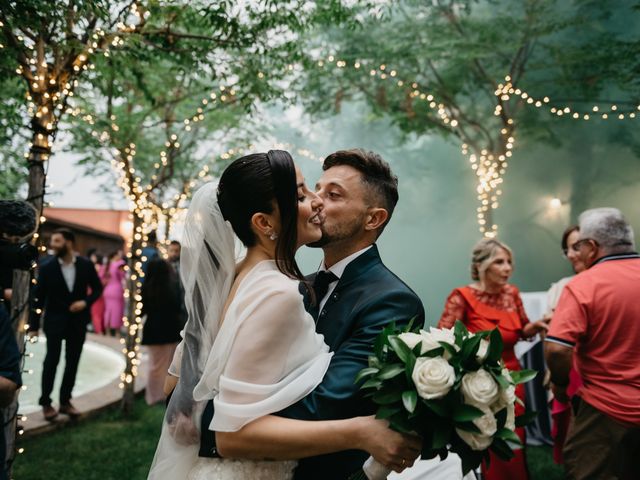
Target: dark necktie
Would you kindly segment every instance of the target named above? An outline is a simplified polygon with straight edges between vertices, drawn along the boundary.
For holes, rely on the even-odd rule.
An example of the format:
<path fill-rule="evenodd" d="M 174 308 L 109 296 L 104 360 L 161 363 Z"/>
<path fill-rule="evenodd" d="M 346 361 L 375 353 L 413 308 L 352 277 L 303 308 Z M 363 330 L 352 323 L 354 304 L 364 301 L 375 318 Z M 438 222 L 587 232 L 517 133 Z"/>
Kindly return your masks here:
<path fill-rule="evenodd" d="M 320 302 L 322 301 L 328 290 L 329 284 L 340 279 L 333 273 L 329 271 L 319 271 L 316 275 L 312 287 L 316 297 L 316 301 L 310 312 L 312 316 L 316 319 L 318 315 Z"/>

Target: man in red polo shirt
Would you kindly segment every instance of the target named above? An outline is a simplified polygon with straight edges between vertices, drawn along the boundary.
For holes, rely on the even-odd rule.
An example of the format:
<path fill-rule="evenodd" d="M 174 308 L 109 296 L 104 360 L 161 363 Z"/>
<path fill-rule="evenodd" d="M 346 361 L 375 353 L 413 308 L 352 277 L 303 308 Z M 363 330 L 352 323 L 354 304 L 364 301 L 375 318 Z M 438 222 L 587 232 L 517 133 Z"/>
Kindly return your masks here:
<path fill-rule="evenodd" d="M 567 401 L 566 387 L 569 381 L 569 373 L 573 360 L 584 382 L 574 403 L 575 419 L 569 430 L 564 452 L 567 475 L 569 479 L 640 479 L 640 257 L 635 251 L 633 231 L 618 209 L 601 208 L 585 211 L 580 217 L 579 241 L 572 246 L 588 269 L 571 280 L 564 289 L 552 319 L 545 345 L 545 356 L 550 370 L 553 390 L 557 400 Z"/>

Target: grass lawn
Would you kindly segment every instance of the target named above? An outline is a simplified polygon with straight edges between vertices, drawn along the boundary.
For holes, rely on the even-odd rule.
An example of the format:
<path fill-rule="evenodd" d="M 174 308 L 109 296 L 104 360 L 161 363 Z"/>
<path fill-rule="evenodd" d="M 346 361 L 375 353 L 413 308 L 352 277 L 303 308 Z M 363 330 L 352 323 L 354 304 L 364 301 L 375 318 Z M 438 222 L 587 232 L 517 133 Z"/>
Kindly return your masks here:
<path fill-rule="evenodd" d="M 118 410 L 109 411 L 77 425 L 69 426 L 55 432 L 19 442 L 26 451 L 16 461 L 13 476 L 15 480 L 26 480 L 50 478 L 64 480 L 145 480 L 155 450 L 164 411 L 162 406 L 148 407 L 142 399 L 137 399 L 133 415 L 128 419 L 123 419 Z M 562 470 L 552 462 L 551 451 L 549 447 L 532 447 L 527 450 L 532 480 L 559 480 L 563 478 Z"/>

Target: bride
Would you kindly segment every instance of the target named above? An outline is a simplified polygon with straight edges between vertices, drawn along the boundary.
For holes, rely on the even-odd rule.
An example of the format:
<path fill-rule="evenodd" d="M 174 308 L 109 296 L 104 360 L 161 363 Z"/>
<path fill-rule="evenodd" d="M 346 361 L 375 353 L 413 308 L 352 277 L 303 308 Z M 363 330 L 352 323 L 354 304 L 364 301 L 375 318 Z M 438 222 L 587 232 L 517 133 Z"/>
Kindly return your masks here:
<path fill-rule="evenodd" d="M 206 184 L 194 196 L 186 219 L 180 272 L 185 288 L 185 299 L 189 317 L 170 372 L 177 380 L 164 420 L 160 439 L 148 479 L 231 480 L 241 479 L 292 480 L 296 459 L 356 448 L 366 451 L 382 463 L 397 471 L 410 466 L 419 454 L 420 443 L 417 439 L 401 435 L 388 429 L 385 422 L 368 417 L 329 421 L 299 421 L 270 415 L 286 408 L 309 394 L 322 380 L 332 356 L 321 335 L 316 333 L 312 317 L 305 311 L 298 284 L 305 281 L 294 259 L 298 247 L 321 238 L 322 200 L 307 188 L 300 172 L 287 152 L 271 151 L 239 158 L 224 171 L 216 188 L 212 183 Z M 214 407 L 213 419 L 202 427 L 215 433 L 217 450 L 212 452 L 215 458 L 199 456 L 202 412 L 210 399 Z M 243 429 L 252 429 L 252 438 L 262 440 L 254 445 L 243 445 L 237 434 Z M 236 265 L 236 237 L 245 245 L 247 255 Z"/>

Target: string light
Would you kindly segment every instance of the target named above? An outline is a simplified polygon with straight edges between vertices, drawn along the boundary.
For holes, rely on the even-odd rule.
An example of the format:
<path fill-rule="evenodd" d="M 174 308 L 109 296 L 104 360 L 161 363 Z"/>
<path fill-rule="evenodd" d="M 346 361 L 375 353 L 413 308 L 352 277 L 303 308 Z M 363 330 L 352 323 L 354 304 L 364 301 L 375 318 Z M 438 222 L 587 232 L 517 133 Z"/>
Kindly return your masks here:
<path fill-rule="evenodd" d="M 515 86 L 512 82 L 511 76 L 507 75 L 504 80 L 505 83 L 500 83 L 494 94 L 504 101 L 508 101 L 513 97 L 518 97 L 527 105 L 539 108 L 547 108 L 550 113 L 558 117 L 566 118 L 576 120 L 588 121 L 592 119 L 611 120 L 632 120 L 636 118 L 640 115 L 640 105 L 622 108 L 616 104 L 604 102 L 600 102 L 588 109 L 580 109 L 566 105 L 559 105 L 552 102 L 549 96 L 535 98 L 527 92 Z"/>
<path fill-rule="evenodd" d="M 502 194 L 500 186 L 503 182 L 503 176 L 508 166 L 508 158 L 512 156 L 515 140 L 514 136 L 515 126 L 513 119 L 507 116 L 498 101 L 494 113 L 502 118 L 504 124 L 500 132 L 497 153 L 483 149 L 473 152 L 467 143 L 462 144 L 462 154 L 467 157 L 477 178 L 476 190 L 479 203 L 477 210 L 477 220 L 480 232 L 487 237 L 495 237 L 498 232 L 498 226 L 493 220 L 493 213 L 499 206 L 499 199 Z M 437 99 L 437 95 L 416 82 L 400 78 L 397 70 L 384 63 L 374 66 L 369 66 L 366 61 L 358 60 L 351 62 L 344 60 L 336 59 L 332 54 L 326 58 L 318 60 L 316 64 L 319 68 L 332 67 L 342 69 L 350 67 L 358 71 L 364 68 L 369 68 L 369 76 L 377 78 L 381 81 L 390 82 L 407 94 L 408 98 L 416 101 L 420 101 L 434 113 L 444 127 L 464 138 L 463 133 L 459 130 L 460 122 L 455 111 Z"/>

